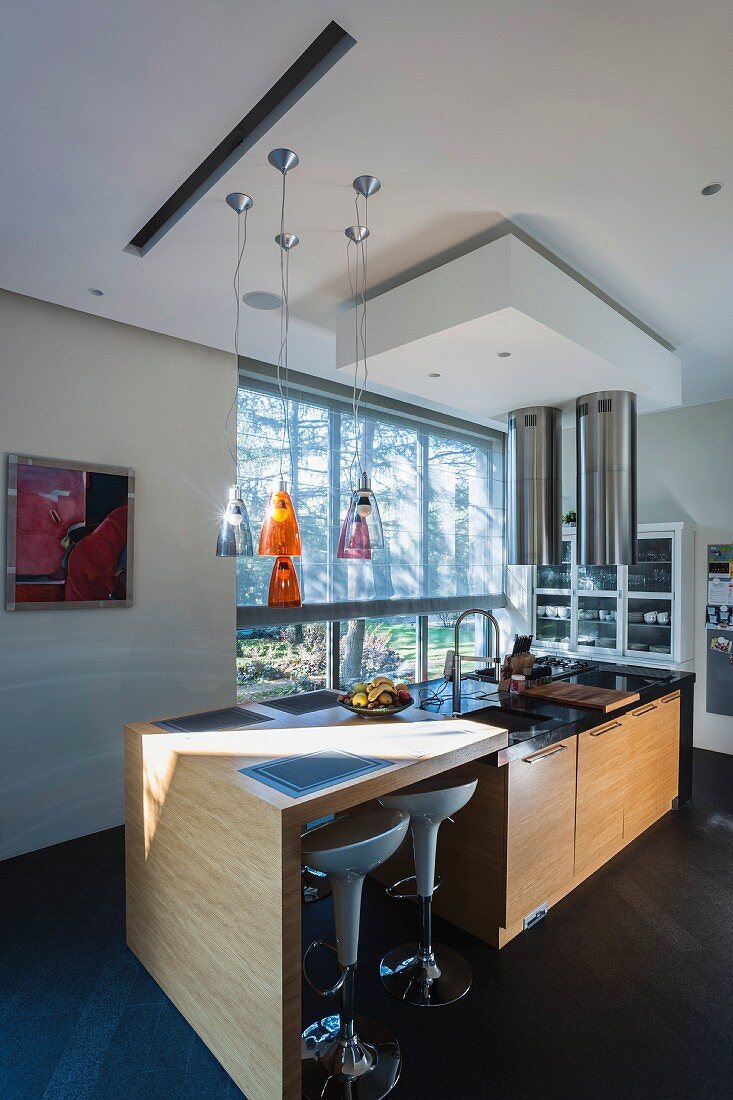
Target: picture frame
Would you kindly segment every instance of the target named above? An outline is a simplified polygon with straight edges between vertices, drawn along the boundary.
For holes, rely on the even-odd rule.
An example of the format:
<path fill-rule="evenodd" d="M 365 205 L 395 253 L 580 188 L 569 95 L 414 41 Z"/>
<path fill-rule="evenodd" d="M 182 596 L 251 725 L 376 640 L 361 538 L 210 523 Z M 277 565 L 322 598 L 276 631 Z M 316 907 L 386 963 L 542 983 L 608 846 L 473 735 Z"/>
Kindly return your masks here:
<path fill-rule="evenodd" d="M 7 463 L 6 562 L 6 611 L 122 608 L 133 606 L 135 470 L 130 468 L 9 453 Z"/>

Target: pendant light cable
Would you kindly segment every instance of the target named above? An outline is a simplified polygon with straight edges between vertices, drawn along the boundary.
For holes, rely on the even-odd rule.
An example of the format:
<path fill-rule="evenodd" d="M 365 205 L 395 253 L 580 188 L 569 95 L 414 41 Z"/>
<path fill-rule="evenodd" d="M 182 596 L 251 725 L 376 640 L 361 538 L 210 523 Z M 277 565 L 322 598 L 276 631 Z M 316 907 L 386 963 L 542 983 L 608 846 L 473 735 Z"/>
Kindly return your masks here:
<path fill-rule="evenodd" d="M 349 476 L 353 488 L 353 471 L 356 464 L 360 478 L 364 470 L 362 453 L 366 437 L 366 413 L 359 420 L 363 396 L 368 384 L 367 330 L 367 285 L 368 197 L 365 197 L 365 213 L 363 227 L 365 231 L 359 239 L 349 238 L 347 242 L 347 269 L 351 296 L 354 300 L 354 336 L 355 342 L 354 369 L 352 395 L 352 408 L 354 419 L 354 456 L 351 463 Z M 350 251 L 352 244 L 355 248 L 355 270 L 352 278 Z M 358 194 L 355 199 L 356 223 L 360 228 Z"/>
<path fill-rule="evenodd" d="M 285 219 L 286 195 L 286 172 L 282 173 L 281 209 L 279 242 L 280 248 L 281 307 L 280 316 L 280 344 L 276 370 L 277 384 L 283 411 L 283 427 L 281 439 L 279 468 L 280 478 L 283 479 L 283 463 L 286 439 L 289 457 L 291 483 L 294 477 L 294 459 L 291 432 L 289 401 L 289 370 L 288 355 L 290 315 L 289 310 L 289 271 L 290 249 L 286 244 Z"/>
<path fill-rule="evenodd" d="M 235 360 L 235 390 L 233 400 L 228 412 L 225 424 L 225 438 L 230 455 L 235 468 L 235 482 L 239 482 L 238 456 L 232 448 L 230 436 L 230 421 L 237 404 L 239 387 L 239 341 L 241 302 L 240 291 L 240 273 L 247 240 L 247 221 L 249 206 L 244 211 L 244 228 L 242 234 L 241 227 L 241 214 L 237 219 L 237 260 L 233 280 L 233 287 L 236 304 L 236 316 L 234 336 Z"/>

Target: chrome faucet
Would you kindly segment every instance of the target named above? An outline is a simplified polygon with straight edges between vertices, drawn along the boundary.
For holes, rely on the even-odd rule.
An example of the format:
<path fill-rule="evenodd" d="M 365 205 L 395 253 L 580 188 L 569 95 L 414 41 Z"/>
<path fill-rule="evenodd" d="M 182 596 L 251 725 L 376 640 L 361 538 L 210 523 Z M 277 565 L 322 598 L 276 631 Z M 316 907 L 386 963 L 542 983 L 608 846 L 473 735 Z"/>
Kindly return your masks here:
<path fill-rule="evenodd" d="M 475 662 L 491 661 L 496 669 L 496 682 L 499 683 L 501 670 L 500 643 L 500 630 L 498 622 L 491 613 L 483 609 L 474 608 L 465 611 L 456 619 L 454 631 L 454 649 L 452 665 L 452 708 L 453 716 L 459 716 L 461 712 L 461 668 L 463 659 Z M 494 625 L 494 657 L 475 655 L 461 655 L 459 651 L 460 637 L 460 628 L 464 619 L 472 615 L 479 615 Z"/>

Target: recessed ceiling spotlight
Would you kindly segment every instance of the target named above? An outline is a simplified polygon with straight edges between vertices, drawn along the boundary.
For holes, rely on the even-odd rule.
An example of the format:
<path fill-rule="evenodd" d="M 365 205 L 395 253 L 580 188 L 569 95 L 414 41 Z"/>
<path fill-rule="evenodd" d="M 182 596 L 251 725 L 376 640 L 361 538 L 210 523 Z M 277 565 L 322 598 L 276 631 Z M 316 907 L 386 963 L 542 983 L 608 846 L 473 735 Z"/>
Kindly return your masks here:
<path fill-rule="evenodd" d="M 441 373 L 439 372 L 432 372 L 427 375 L 431 378 L 437 378 L 441 377 Z"/>
<path fill-rule="evenodd" d="M 279 309 L 282 304 L 282 300 L 280 296 L 271 292 L 259 291 L 253 291 L 245 294 L 242 299 L 244 303 L 251 308 L 261 310 L 272 310 Z"/>
<path fill-rule="evenodd" d="M 716 194 L 722 190 L 723 184 L 720 182 L 716 182 L 708 185 L 702 188 L 701 193 L 704 196 L 710 196 Z"/>
<path fill-rule="evenodd" d="M 94 296 L 101 297 L 105 293 L 100 289 L 96 288 L 88 288 L 88 293 Z"/>
<path fill-rule="evenodd" d="M 502 358 L 506 357 L 510 357 L 512 353 L 508 351 L 504 351 L 497 353 L 497 356 Z"/>

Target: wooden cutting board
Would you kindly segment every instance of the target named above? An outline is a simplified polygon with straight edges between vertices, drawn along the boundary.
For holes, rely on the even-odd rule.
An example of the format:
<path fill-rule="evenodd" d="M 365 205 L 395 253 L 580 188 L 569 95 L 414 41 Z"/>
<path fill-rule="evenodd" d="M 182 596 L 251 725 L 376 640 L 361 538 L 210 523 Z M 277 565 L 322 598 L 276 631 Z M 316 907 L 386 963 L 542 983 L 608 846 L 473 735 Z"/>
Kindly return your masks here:
<path fill-rule="evenodd" d="M 544 699 L 560 704 L 601 711 L 605 713 L 609 713 L 638 701 L 640 697 L 638 693 L 628 692 L 559 681 L 533 688 L 529 688 L 523 693 L 526 697 L 530 696 L 539 699 Z"/>

